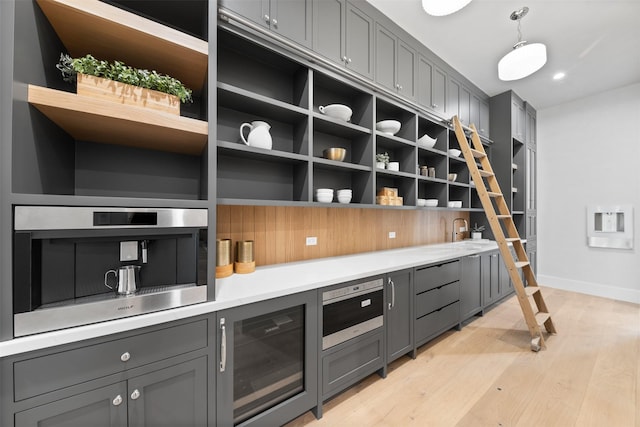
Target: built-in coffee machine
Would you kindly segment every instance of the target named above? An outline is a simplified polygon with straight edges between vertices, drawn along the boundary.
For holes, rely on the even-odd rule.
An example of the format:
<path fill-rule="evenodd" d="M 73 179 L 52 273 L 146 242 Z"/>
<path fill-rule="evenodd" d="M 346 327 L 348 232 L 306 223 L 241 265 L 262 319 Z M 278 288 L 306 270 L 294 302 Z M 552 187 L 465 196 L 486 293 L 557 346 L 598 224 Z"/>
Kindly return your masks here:
<path fill-rule="evenodd" d="M 13 282 L 14 336 L 21 336 L 124 317 L 207 301 L 207 209 L 123 208 L 40 206 L 15 206 L 14 211 Z"/>

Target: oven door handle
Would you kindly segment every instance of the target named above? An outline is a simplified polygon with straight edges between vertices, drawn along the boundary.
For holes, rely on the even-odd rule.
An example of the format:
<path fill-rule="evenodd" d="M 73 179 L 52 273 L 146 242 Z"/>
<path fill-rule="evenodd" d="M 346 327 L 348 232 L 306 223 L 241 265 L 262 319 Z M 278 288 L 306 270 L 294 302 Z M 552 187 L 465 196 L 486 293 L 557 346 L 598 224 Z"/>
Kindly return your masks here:
<path fill-rule="evenodd" d="M 388 309 L 390 310 L 395 307 L 395 285 L 391 278 L 392 277 L 388 277 L 388 283 L 391 287 L 391 301 L 392 302 L 388 303 Z"/>

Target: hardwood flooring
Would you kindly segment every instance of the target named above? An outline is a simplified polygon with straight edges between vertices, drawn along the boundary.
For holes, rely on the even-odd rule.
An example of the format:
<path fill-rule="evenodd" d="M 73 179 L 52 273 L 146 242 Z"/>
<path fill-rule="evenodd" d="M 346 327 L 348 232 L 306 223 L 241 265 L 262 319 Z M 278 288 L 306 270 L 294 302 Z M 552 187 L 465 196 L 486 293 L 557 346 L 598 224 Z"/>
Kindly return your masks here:
<path fill-rule="evenodd" d="M 324 404 L 323 418 L 318 420 L 309 412 L 289 423 L 286 427 L 317 426 L 582 426 L 640 427 L 640 305 L 547 288 L 543 292 L 559 334 L 547 337 L 547 349 L 536 353 L 529 350 L 529 335 L 515 296 L 468 322 L 461 331 L 452 330 L 435 340 L 421 347 L 415 360 L 405 356 L 391 364 L 386 380 L 373 375 Z"/>

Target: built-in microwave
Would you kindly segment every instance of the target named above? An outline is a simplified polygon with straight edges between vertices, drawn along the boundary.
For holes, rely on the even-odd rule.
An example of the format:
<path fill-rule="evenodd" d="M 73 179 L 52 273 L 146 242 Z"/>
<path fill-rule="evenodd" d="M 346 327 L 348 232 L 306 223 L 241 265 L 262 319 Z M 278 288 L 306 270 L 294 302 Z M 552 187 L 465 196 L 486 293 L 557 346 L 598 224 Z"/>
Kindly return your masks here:
<path fill-rule="evenodd" d="M 13 291 L 14 333 L 16 337 L 130 316 L 207 301 L 207 209 L 37 206 L 15 206 L 14 211 L 13 256 Z"/>

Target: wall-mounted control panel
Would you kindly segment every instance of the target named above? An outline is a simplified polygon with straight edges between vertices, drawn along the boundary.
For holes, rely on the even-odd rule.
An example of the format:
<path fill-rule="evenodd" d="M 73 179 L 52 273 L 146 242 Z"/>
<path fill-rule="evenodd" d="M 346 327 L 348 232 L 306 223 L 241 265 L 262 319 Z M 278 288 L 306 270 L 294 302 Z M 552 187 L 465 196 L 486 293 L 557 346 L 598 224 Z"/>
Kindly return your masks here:
<path fill-rule="evenodd" d="M 587 207 L 587 242 L 588 246 L 593 247 L 623 249 L 633 249 L 633 207 L 630 205 L 591 205 Z"/>

